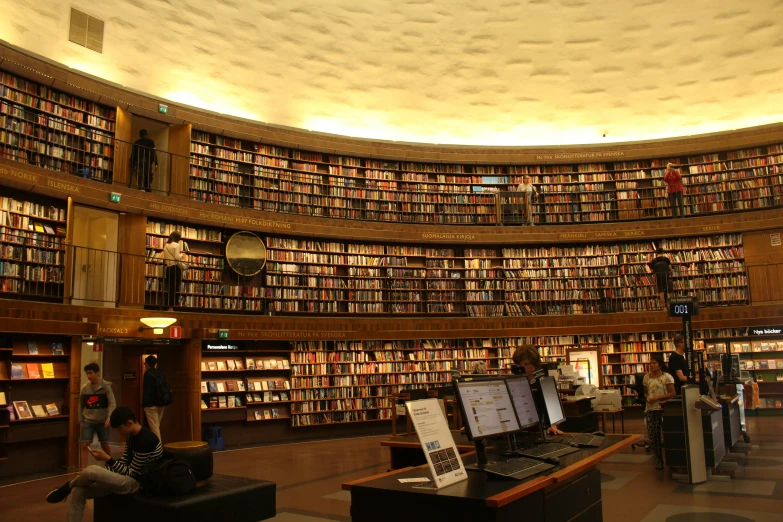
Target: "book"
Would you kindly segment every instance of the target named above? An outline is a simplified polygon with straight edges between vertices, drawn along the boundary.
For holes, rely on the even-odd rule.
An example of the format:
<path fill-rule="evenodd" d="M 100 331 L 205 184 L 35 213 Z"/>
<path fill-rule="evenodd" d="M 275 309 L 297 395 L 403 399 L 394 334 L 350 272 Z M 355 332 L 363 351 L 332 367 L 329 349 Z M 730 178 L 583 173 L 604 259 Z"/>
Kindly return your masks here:
<path fill-rule="evenodd" d="M 217 387 L 217 392 L 220 393 L 224 392 L 226 391 L 224 382 L 218 382 L 216 383 Z"/>
<path fill-rule="evenodd" d="M 769 345 L 769 351 L 778 351 L 778 343 L 776 342 L 770 342 Z"/>
<path fill-rule="evenodd" d="M 34 223 L 34 230 L 39 233 L 44 233 L 46 232 L 44 227 L 42 224 L 38 223 Z"/>
<path fill-rule="evenodd" d="M 56 343 L 52 343 L 52 351 L 53 355 L 64 355 L 63 343 L 59 342 L 54 342 Z"/>
<path fill-rule="evenodd" d="M 227 408 L 227 398 L 224 396 L 220 396 L 218 399 L 218 407 L 222 409 L 223 409 Z"/>
<path fill-rule="evenodd" d="M 246 365 L 248 370 L 255 370 L 255 366 L 254 361 L 252 358 L 246 358 Z"/>
<path fill-rule="evenodd" d="M 255 420 L 262 420 L 262 414 L 260 410 L 255 410 L 254 415 Z"/>
<path fill-rule="evenodd" d="M 227 360 L 226 363 L 226 369 L 230 371 L 236 370 L 235 360 Z"/>
<path fill-rule="evenodd" d="M 35 417 L 45 417 L 47 416 L 46 412 L 43 407 L 44 406 L 38 405 L 33 405 L 32 407 L 32 411 Z"/>
<path fill-rule="evenodd" d="M 207 393 L 209 392 L 208 387 L 208 383 L 204 381 L 202 381 L 201 384 L 201 393 Z"/>
<path fill-rule="evenodd" d="M 55 377 L 54 369 L 53 367 L 53 363 L 42 363 L 41 365 L 42 375 L 43 373 L 43 378 L 47 379 L 51 379 Z"/>
<path fill-rule="evenodd" d="M 288 360 L 284 360 L 283 359 L 282 364 L 283 369 L 290 369 L 289 361 Z"/>
<path fill-rule="evenodd" d="M 761 350 L 761 345 L 760 343 L 754 342 L 752 346 L 752 351 L 755 352 L 760 352 Z"/>
<path fill-rule="evenodd" d="M 246 391 L 245 384 L 245 382 L 240 380 L 241 381 L 237 381 L 237 391 Z"/>
<path fill-rule="evenodd" d="M 271 369 L 278 369 L 278 361 L 276 360 L 270 360 L 270 365 Z"/>
<path fill-rule="evenodd" d="M 36 355 L 39 353 L 37 343 L 36 341 L 28 341 L 27 345 L 28 347 L 28 353 L 32 355 Z"/>
<path fill-rule="evenodd" d="M 272 416 L 272 418 L 276 419 L 279 418 L 279 410 L 276 408 L 272 408 L 271 412 Z"/>
<path fill-rule="evenodd" d="M 55 403 L 50 403 L 52 404 L 47 404 L 45 407 L 47 412 L 49 416 L 55 416 L 59 415 L 59 411 Z"/>
<path fill-rule="evenodd" d="M 280 401 L 280 396 L 278 393 L 274 392 L 272 392 L 272 401 Z"/>
<path fill-rule="evenodd" d="M 261 380 L 262 390 L 269 390 L 268 382 L 266 381 L 262 381 Z"/>
<path fill-rule="evenodd" d="M 33 418 L 32 413 L 26 401 L 14 401 L 13 404 L 15 411 L 16 409 L 17 418 L 20 420 L 29 419 Z"/>
<path fill-rule="evenodd" d="M 225 371 L 226 369 L 225 362 L 223 361 L 217 361 L 217 371 Z"/>
<path fill-rule="evenodd" d="M 724 343 L 717 343 L 716 346 L 716 353 L 719 354 L 725 354 L 726 352 L 726 344 Z"/>
<path fill-rule="evenodd" d="M 263 402 L 271 402 L 271 392 L 264 392 L 263 395 Z"/>
<path fill-rule="evenodd" d="M 210 406 L 209 404 L 210 409 L 218 408 L 219 407 L 218 398 L 215 396 L 211 396 L 210 399 Z"/>
<path fill-rule="evenodd" d="M 273 390 L 278 389 L 277 382 L 275 381 L 270 380 L 269 382 L 268 380 L 268 386 L 270 390 Z"/>
<path fill-rule="evenodd" d="M 260 370 L 264 369 L 264 364 L 263 360 L 258 359 L 257 361 L 256 359 L 255 368 L 256 370 Z"/>
<path fill-rule="evenodd" d="M 213 361 L 209 361 L 208 364 L 209 371 L 216 371 L 217 367 L 215 362 Z"/>
<path fill-rule="evenodd" d="M 280 397 L 282 401 L 287 401 L 289 400 L 289 396 L 288 392 L 283 391 L 281 392 L 280 393 Z"/>
<path fill-rule="evenodd" d="M 271 360 L 264 360 L 263 363 L 263 369 L 265 370 L 269 370 L 272 368 L 271 364 Z"/>
<path fill-rule="evenodd" d="M 234 397 L 235 401 L 235 406 L 239 407 L 244 405 L 243 404 L 242 396 L 238 395 L 237 395 L 235 396 Z"/>
<path fill-rule="evenodd" d="M 237 359 L 235 362 L 236 371 L 237 370 L 243 371 L 245 369 L 244 367 L 244 363 L 241 359 Z"/>
<path fill-rule="evenodd" d="M 706 353 L 709 354 L 715 354 L 716 352 L 716 348 L 714 344 L 707 344 L 706 347 Z"/>
<path fill-rule="evenodd" d="M 265 420 L 266 419 L 271 419 L 271 412 L 268 410 L 264 410 L 263 415 Z"/>
<path fill-rule="evenodd" d="M 290 382 L 288 381 L 284 381 L 283 384 L 284 384 L 284 388 L 286 389 L 290 389 Z"/>
<path fill-rule="evenodd" d="M 760 366 L 759 369 L 763 370 L 767 370 L 768 368 L 768 362 L 767 360 L 763 360 L 759 362 Z"/>
<path fill-rule="evenodd" d="M 207 371 L 207 365 L 205 361 L 202 361 L 201 364 L 201 371 Z"/>
<path fill-rule="evenodd" d="M 235 381 L 227 381 L 226 384 L 226 391 L 227 391 L 231 392 L 236 391 Z"/>
<path fill-rule="evenodd" d="M 4 406 L 7 405 L 6 399 L 5 392 L 0 392 L 0 406 Z"/>
<path fill-rule="evenodd" d="M 783 373 L 776 373 L 776 381 L 783 381 Z"/>
<path fill-rule="evenodd" d="M 771 369 L 776 369 L 777 367 L 776 360 L 774 359 L 769 359 L 768 362 L 768 368 Z"/>
<path fill-rule="evenodd" d="M 776 369 L 783 369 L 783 359 L 777 359 L 776 362 Z"/>
<path fill-rule="evenodd" d="M 41 377 L 38 364 L 32 363 L 28 363 L 26 366 L 28 377 L 30 379 L 37 379 L 41 378 Z"/>
<path fill-rule="evenodd" d="M 750 352 L 750 344 L 748 343 L 742 343 L 742 352 Z"/>
<path fill-rule="evenodd" d="M 254 402 L 263 402 L 263 399 L 262 394 L 258 393 L 254 393 L 252 394 Z"/>
<path fill-rule="evenodd" d="M 208 388 L 208 392 L 213 393 L 217 392 L 217 385 L 215 381 L 209 381 L 207 382 Z"/>
<path fill-rule="evenodd" d="M 255 390 L 260 391 L 262 390 L 262 386 L 260 381 L 255 381 L 257 382 L 250 383 L 251 387 L 251 389 Z"/>
<path fill-rule="evenodd" d="M 761 351 L 769 351 L 769 344 L 766 342 L 762 342 L 761 345 Z"/>
<path fill-rule="evenodd" d="M 255 402 L 253 395 L 254 394 L 248 393 L 246 397 L 247 403 L 251 403 Z"/>
<path fill-rule="evenodd" d="M 55 230 L 51 227 L 47 225 L 44 225 L 44 229 L 47 234 L 55 235 Z"/>
<path fill-rule="evenodd" d="M 235 401 L 234 396 L 228 396 L 227 399 L 227 406 L 228 408 L 232 408 L 235 407 Z"/>
<path fill-rule="evenodd" d="M 24 375 L 23 368 L 21 364 L 12 363 L 11 366 L 11 378 L 14 379 L 23 379 Z"/>
<path fill-rule="evenodd" d="M 14 409 L 13 405 L 10 405 L 6 407 L 6 411 L 8 411 L 9 415 L 9 420 L 12 421 L 16 420 L 15 412 Z"/>
<path fill-rule="evenodd" d="M 201 403 L 201 409 L 208 409 L 208 406 L 206 402 L 202 398 Z"/>

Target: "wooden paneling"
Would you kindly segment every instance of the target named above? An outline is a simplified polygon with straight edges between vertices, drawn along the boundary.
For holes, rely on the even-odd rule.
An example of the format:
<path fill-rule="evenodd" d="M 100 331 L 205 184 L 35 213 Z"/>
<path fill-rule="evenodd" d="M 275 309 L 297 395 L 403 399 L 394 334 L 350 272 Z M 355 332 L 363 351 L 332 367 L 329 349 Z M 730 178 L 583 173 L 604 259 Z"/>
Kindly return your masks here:
<path fill-rule="evenodd" d="M 752 302 L 758 304 L 783 302 L 783 246 L 772 246 L 771 234 L 783 234 L 783 228 L 775 228 L 768 230 L 743 233 L 743 241 L 745 253 L 745 258 L 748 269 L 749 285 Z"/>
<path fill-rule="evenodd" d="M 185 124 L 183 125 L 174 125 L 169 128 L 169 150 L 172 154 L 171 158 L 170 177 L 170 191 L 174 194 L 188 194 L 189 190 L 189 178 L 190 172 L 189 161 L 191 142 L 191 124 Z"/>
<path fill-rule="evenodd" d="M 71 294 L 73 286 L 74 251 L 71 247 L 73 240 L 74 217 L 73 213 L 74 203 L 72 198 L 68 197 L 66 211 L 66 232 L 64 258 L 64 290 L 63 294 L 64 302 L 70 302 Z"/>
<path fill-rule="evenodd" d="M 116 123 L 115 138 L 120 141 L 126 143 L 121 143 L 115 147 L 114 167 L 114 171 L 113 183 L 127 186 L 131 182 L 130 177 L 130 159 L 131 147 L 129 144 L 133 142 L 132 131 L 132 121 L 133 115 L 122 107 L 116 107 Z"/>
<path fill-rule="evenodd" d="M 68 412 L 69 416 L 68 425 L 67 464 L 69 468 L 75 468 L 79 466 L 80 443 L 81 439 L 81 431 L 78 418 L 78 411 L 80 396 L 82 338 L 81 336 L 73 336 L 71 340 L 70 353 L 70 359 L 68 392 L 66 396 L 68 401 Z"/>
<path fill-rule="evenodd" d="M 145 265 L 146 245 L 146 216 L 126 213 L 119 216 L 118 253 L 132 255 L 120 256 L 119 299 L 117 304 L 121 307 L 130 307 L 143 308 L 145 296 Z"/>
<path fill-rule="evenodd" d="M 0 184 L 61 198 L 69 196 L 77 203 L 108 209 L 110 192 L 121 193 L 121 204 L 111 204 L 111 211 L 146 215 L 186 223 L 200 224 L 233 230 L 250 230 L 262 235 L 268 234 L 378 242 L 399 242 L 411 244 L 473 246 L 514 244 L 518 245 L 629 241 L 729 233 L 783 229 L 783 213 L 778 209 L 763 210 L 676 220 L 671 219 L 600 224 L 585 224 L 533 227 L 501 227 L 399 224 L 303 216 L 229 207 L 193 201 L 183 196 L 145 193 L 117 185 L 113 186 L 0 158 Z"/>
<path fill-rule="evenodd" d="M 174 400 L 172 404 L 166 407 L 161 432 L 164 443 L 181 441 L 200 440 L 201 422 L 200 397 L 200 376 L 201 342 L 197 340 L 191 340 L 178 347 L 158 347 L 157 355 L 158 359 L 158 368 L 165 374 L 173 393 Z"/>

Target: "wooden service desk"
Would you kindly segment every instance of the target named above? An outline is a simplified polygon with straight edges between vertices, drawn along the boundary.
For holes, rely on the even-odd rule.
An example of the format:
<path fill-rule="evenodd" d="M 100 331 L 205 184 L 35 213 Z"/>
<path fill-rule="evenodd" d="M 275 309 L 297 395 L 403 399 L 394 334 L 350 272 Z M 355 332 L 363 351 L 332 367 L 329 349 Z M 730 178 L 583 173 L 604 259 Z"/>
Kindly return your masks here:
<path fill-rule="evenodd" d="M 426 458 L 418 437 L 415 433 L 406 435 L 397 436 L 380 442 L 382 447 L 388 447 L 390 451 L 390 469 L 394 470 L 414 466 L 426 465 Z M 457 446 L 457 450 L 461 455 L 467 453 L 473 452 L 475 449 L 473 442 L 469 441 L 463 432 L 452 430 L 451 434 Z"/>
<path fill-rule="evenodd" d="M 640 435 L 607 435 L 603 447 L 586 449 L 560 457 L 560 466 L 521 481 L 491 478 L 482 472 L 468 471 L 468 480 L 438 490 L 418 489 L 411 483 L 399 483 L 400 478 L 431 477 L 428 466 L 409 467 L 342 484 L 344 489 L 351 491 L 351 516 L 353 522 L 430 522 L 437 520 L 496 522 L 524 520 L 538 520 L 548 522 L 597 522 L 602 520 L 600 472 L 595 468 L 598 463 L 640 439 Z M 474 464 L 475 453 L 463 455 L 464 464 Z"/>

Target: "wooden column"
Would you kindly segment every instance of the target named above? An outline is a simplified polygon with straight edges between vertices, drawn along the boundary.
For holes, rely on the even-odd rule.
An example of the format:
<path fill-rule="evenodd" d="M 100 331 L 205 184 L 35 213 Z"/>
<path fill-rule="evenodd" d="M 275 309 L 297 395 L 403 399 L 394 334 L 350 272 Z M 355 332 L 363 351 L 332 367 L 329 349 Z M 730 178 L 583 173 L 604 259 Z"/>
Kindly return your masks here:
<path fill-rule="evenodd" d="M 180 441 L 201 440 L 200 378 L 201 340 L 183 340 L 183 344 L 178 347 L 159 347 L 158 352 L 158 368 L 165 374 L 173 393 L 173 403 L 166 408 L 161 428 L 161 432 L 164 443 Z"/>
<path fill-rule="evenodd" d="M 119 215 L 119 227 L 118 250 L 120 257 L 120 272 L 118 306 L 122 308 L 143 308 L 145 300 L 145 266 L 146 244 L 146 216 L 134 214 Z"/>
<path fill-rule="evenodd" d="M 783 229 L 775 229 L 773 230 L 743 233 L 743 242 L 748 273 L 751 300 L 752 304 L 771 304 L 783 302 L 783 246 L 772 246 L 772 234 L 783 236 Z"/>
<path fill-rule="evenodd" d="M 130 112 L 117 106 L 116 116 L 115 145 L 113 169 L 113 183 L 128 186 L 131 180 L 130 171 L 130 155 L 133 141 L 132 130 L 132 120 L 133 116 Z"/>
<path fill-rule="evenodd" d="M 63 412 L 69 415 L 68 423 L 67 454 L 67 465 L 69 469 L 76 469 L 79 465 L 79 459 L 81 435 L 81 431 L 78 416 L 79 399 L 80 397 L 82 336 L 72 336 L 71 341 L 69 363 L 69 373 L 68 390 L 66 395 L 67 405 L 67 411 Z"/>
<path fill-rule="evenodd" d="M 171 154 L 171 165 L 169 170 L 170 182 L 170 192 L 174 194 L 187 196 L 189 192 L 190 157 L 191 139 L 191 133 L 192 127 L 190 123 L 183 125 L 172 125 L 169 129 L 169 150 Z"/>

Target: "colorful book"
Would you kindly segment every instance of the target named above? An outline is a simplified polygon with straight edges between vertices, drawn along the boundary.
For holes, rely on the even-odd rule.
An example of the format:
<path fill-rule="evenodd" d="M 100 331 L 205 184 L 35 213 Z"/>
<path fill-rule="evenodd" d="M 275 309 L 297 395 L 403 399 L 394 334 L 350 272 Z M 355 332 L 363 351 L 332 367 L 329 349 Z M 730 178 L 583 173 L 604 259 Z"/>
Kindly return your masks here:
<path fill-rule="evenodd" d="M 777 359 L 776 362 L 776 369 L 783 369 L 783 359 Z"/>
<path fill-rule="evenodd" d="M 207 384 L 208 392 L 212 393 L 216 393 L 217 391 L 217 386 L 215 381 L 208 381 Z"/>
<path fill-rule="evenodd" d="M 254 401 L 255 402 L 263 402 L 262 394 L 258 393 L 254 393 L 252 394 Z"/>
<path fill-rule="evenodd" d="M 272 401 L 280 401 L 280 396 L 278 393 L 274 392 L 272 392 Z"/>
<path fill-rule="evenodd" d="M 272 368 L 271 364 L 271 360 L 264 360 L 263 363 L 263 368 L 264 370 L 268 370 Z"/>
<path fill-rule="evenodd" d="M 253 396 L 253 394 L 248 393 L 247 396 L 247 403 L 251 403 L 255 402 Z"/>
<path fill-rule="evenodd" d="M 763 360 L 759 362 L 759 369 L 763 370 L 767 370 L 768 368 L 768 362 L 767 360 Z"/>
<path fill-rule="evenodd" d="M 201 393 L 207 393 L 209 392 L 208 387 L 208 383 L 204 381 L 202 381 L 201 384 Z"/>
<path fill-rule="evenodd" d="M 752 347 L 752 351 L 755 352 L 760 352 L 761 350 L 761 344 L 756 342 L 754 342 Z"/>
<path fill-rule="evenodd" d="M 45 407 L 47 412 L 49 416 L 55 416 L 59 415 L 59 411 L 55 403 L 50 403 L 52 404 L 47 404 Z"/>
<path fill-rule="evenodd" d="M 14 401 L 13 404 L 15 411 L 16 409 L 17 418 L 20 420 L 29 419 L 33 418 L 32 413 L 26 401 Z"/>
<path fill-rule="evenodd" d="M 28 363 L 26 366 L 28 377 L 30 379 L 37 379 L 41 378 L 41 377 L 38 364 L 32 363 Z"/>
<path fill-rule="evenodd" d="M 213 361 L 208 361 L 208 365 L 209 371 L 216 371 L 217 367 L 215 362 Z"/>
<path fill-rule="evenodd" d="M 748 353 L 746 352 L 750 352 L 750 344 L 748 343 L 742 343 L 742 351 Z"/>
<path fill-rule="evenodd" d="M 44 410 L 43 406 L 39 405 L 33 405 L 32 407 L 32 411 L 35 417 L 46 417 L 47 415 L 46 411 Z"/>
<path fill-rule="evenodd" d="M 236 371 L 237 370 L 243 371 L 245 369 L 244 367 L 244 363 L 241 359 L 237 359 L 235 362 Z"/>
<path fill-rule="evenodd" d="M 0 406 L 4 406 L 7 405 L 6 399 L 5 392 L 0 392 Z"/>
<path fill-rule="evenodd" d="M 226 391 L 227 391 L 231 392 L 236 391 L 235 381 L 227 381 L 226 384 Z"/>
<path fill-rule="evenodd" d="M 210 399 L 209 407 L 210 409 L 214 409 L 219 407 L 218 398 L 215 396 L 211 396 Z"/>
<path fill-rule="evenodd" d="M 769 345 L 769 350 L 772 351 L 778 351 L 778 343 L 776 342 L 770 342 Z"/>
<path fill-rule="evenodd" d="M 262 389 L 263 391 L 269 390 L 268 382 L 266 381 L 261 381 Z"/>
<path fill-rule="evenodd" d="M 228 396 L 227 399 L 227 408 L 234 408 L 235 406 L 235 401 L 234 396 Z"/>
<path fill-rule="evenodd" d="M 11 366 L 11 378 L 14 379 L 23 379 L 24 377 L 24 373 L 23 368 L 21 364 L 12 363 Z"/>
<path fill-rule="evenodd" d="M 47 234 L 55 235 L 55 230 L 51 227 L 47 225 L 44 225 L 44 229 Z"/>
<path fill-rule="evenodd" d="M 36 355 L 39 353 L 38 350 L 37 342 L 35 341 L 28 341 L 27 345 L 28 347 L 28 353 L 32 355 Z"/>
<path fill-rule="evenodd" d="M 227 360 L 226 363 L 226 369 L 230 371 L 232 371 L 236 370 L 235 360 Z"/>
<path fill-rule="evenodd" d="M 259 359 L 257 361 L 256 359 L 255 368 L 256 370 L 260 370 L 264 369 L 264 364 L 263 360 Z"/>
<path fill-rule="evenodd" d="M 234 396 L 235 401 L 234 399 L 235 405 L 236 407 L 240 407 L 243 406 L 242 396 L 238 395 L 236 396 Z"/>
<path fill-rule="evenodd" d="M 288 381 L 284 381 L 284 385 L 285 389 L 290 389 L 290 382 Z"/>
<path fill-rule="evenodd" d="M 255 410 L 254 415 L 255 420 L 262 420 L 262 414 L 260 410 Z"/>
<path fill-rule="evenodd" d="M 208 406 L 206 402 L 202 399 L 201 402 L 201 409 L 208 409 Z"/>
<path fill-rule="evenodd" d="M 276 360 L 272 360 L 270 361 L 271 369 L 277 369 L 278 367 L 278 361 Z"/>
<path fill-rule="evenodd" d="M 225 366 L 225 362 L 223 361 L 217 361 L 217 370 L 220 371 L 225 371 L 226 367 Z"/>
<path fill-rule="evenodd" d="M 52 343 L 52 351 L 53 355 L 64 355 L 63 343 L 59 342 L 54 342 L 56 343 Z"/>
<path fill-rule="evenodd" d="M 205 361 L 202 361 L 201 364 L 201 371 L 207 371 L 207 365 Z"/>
<path fill-rule="evenodd" d="M 771 369 L 776 369 L 777 367 L 776 360 L 774 359 L 769 359 L 768 362 L 768 368 Z"/>
<path fill-rule="evenodd" d="M 222 409 L 223 409 L 227 408 L 227 398 L 224 396 L 220 396 L 218 399 L 218 407 Z"/>
<path fill-rule="evenodd" d="M 43 378 L 48 379 L 53 379 L 55 376 L 53 365 L 53 363 L 42 363 L 41 365 L 42 375 L 43 373 Z"/>
<path fill-rule="evenodd" d="M 271 402 L 271 392 L 264 392 L 263 394 L 263 398 L 264 398 L 263 402 Z"/>
<path fill-rule="evenodd" d="M 224 382 L 218 382 L 216 383 L 217 387 L 217 392 L 221 393 L 226 391 Z"/>
<path fill-rule="evenodd" d="M 264 410 L 263 417 L 264 415 L 264 419 L 271 419 L 271 414 L 269 410 Z"/>
<path fill-rule="evenodd" d="M 246 358 L 246 365 L 248 370 L 255 370 L 255 364 L 253 359 L 251 358 Z"/>
<path fill-rule="evenodd" d="M 271 412 L 272 416 L 272 418 L 276 419 L 279 418 L 279 410 L 276 408 L 272 408 Z"/>
<path fill-rule="evenodd" d="M 762 342 L 761 345 L 761 351 L 769 351 L 769 344 L 765 342 Z"/>
<path fill-rule="evenodd" d="M 284 369 L 290 369 L 289 361 L 287 360 L 283 360 L 282 363 Z"/>
<path fill-rule="evenodd" d="M 240 391 L 246 391 L 245 384 L 245 382 L 243 381 L 237 381 L 237 390 Z"/>

